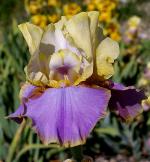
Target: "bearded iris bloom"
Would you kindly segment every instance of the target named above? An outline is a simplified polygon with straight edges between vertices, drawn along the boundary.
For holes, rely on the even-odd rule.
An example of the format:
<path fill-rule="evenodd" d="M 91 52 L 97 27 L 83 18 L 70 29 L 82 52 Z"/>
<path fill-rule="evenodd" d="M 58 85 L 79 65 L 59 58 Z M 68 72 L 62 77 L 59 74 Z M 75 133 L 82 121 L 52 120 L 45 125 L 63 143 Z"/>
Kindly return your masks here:
<path fill-rule="evenodd" d="M 90 12 L 82 12 L 74 16 L 69 20 L 65 17 L 56 23 L 48 25 L 46 29 L 43 29 L 30 23 L 26 23 L 19 25 L 19 27 L 28 45 L 31 56 L 29 63 L 25 69 L 27 81 L 21 88 L 20 95 L 21 104 L 14 114 L 9 115 L 9 117 L 19 123 L 22 122 L 23 118 L 31 118 L 33 125 L 33 127 L 41 139 L 45 144 L 54 143 L 58 143 L 66 147 L 73 147 L 84 143 L 87 137 L 97 122 L 107 114 L 107 106 L 109 110 L 117 112 L 119 117 L 127 121 L 137 116 L 142 110 L 140 105 L 141 101 L 145 96 L 141 91 L 137 90 L 133 87 L 124 87 L 123 85 L 110 81 L 109 79 L 114 73 L 113 65 L 114 61 L 119 55 L 119 47 L 116 42 L 109 38 L 103 38 L 102 31 L 98 24 L 98 20 L 99 16 L 98 12 L 92 11 Z"/>

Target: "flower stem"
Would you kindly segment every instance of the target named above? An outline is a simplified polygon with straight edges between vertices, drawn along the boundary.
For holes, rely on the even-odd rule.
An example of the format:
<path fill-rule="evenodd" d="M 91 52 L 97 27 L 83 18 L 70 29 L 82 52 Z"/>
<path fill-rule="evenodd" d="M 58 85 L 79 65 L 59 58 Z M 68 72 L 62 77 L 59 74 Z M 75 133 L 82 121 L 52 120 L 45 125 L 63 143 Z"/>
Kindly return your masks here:
<path fill-rule="evenodd" d="M 6 160 L 6 162 L 12 162 L 12 159 L 16 150 L 17 147 L 21 137 L 21 135 L 26 125 L 26 121 L 24 119 L 22 123 L 20 126 L 17 130 L 12 142 L 9 148 L 8 153 Z"/>
<path fill-rule="evenodd" d="M 78 162 L 81 162 L 83 159 L 83 152 L 81 144 L 80 146 L 78 146 L 71 148 L 71 152 L 74 160 Z"/>

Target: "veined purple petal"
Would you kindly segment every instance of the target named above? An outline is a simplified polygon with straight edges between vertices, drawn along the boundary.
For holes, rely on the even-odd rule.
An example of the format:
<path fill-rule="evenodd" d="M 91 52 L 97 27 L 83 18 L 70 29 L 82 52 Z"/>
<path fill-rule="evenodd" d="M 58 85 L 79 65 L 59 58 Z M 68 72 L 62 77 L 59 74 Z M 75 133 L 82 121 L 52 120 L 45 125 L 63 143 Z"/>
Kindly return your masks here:
<path fill-rule="evenodd" d="M 111 87 L 111 98 L 109 104 L 109 106 L 110 110 L 114 111 L 118 112 L 117 113 L 123 120 L 128 121 L 132 119 L 137 116 L 137 115 L 143 111 L 142 109 L 141 102 L 144 98 L 145 100 L 145 96 L 143 91 L 140 91 L 136 89 L 132 86 L 130 87 L 126 87 L 121 84 L 117 83 L 114 83 L 114 86 Z"/>
<path fill-rule="evenodd" d="M 90 88 L 78 86 L 79 87 L 54 88 L 50 88 L 44 91 L 42 95 L 36 98 L 31 99 L 26 102 L 24 106 L 20 106 L 18 110 L 13 114 L 8 117 L 16 119 L 20 117 L 28 117 L 32 119 L 33 125 L 34 128 L 39 135 L 41 139 L 44 143 L 59 143 L 64 146 L 69 147 L 75 146 L 84 143 L 86 138 L 99 119 L 105 116 L 108 103 L 110 96 L 110 91 L 106 89 L 102 88 L 94 89 L 96 88 Z"/>

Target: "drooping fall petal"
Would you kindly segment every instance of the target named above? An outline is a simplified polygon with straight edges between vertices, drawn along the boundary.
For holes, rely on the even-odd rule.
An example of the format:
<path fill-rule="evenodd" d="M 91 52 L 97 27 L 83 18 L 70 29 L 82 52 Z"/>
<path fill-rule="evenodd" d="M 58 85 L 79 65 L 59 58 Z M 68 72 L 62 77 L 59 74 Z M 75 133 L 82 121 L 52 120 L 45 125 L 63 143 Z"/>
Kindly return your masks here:
<path fill-rule="evenodd" d="M 141 102 L 144 98 L 145 100 L 145 96 L 143 92 L 138 90 L 133 87 L 126 87 L 121 84 L 115 83 L 114 84 L 110 89 L 111 89 L 111 97 L 109 103 L 109 107 L 111 111 L 115 111 L 124 121 L 129 121 L 136 117 L 138 115 L 143 111 L 141 104 Z"/>
<path fill-rule="evenodd" d="M 34 97 L 29 98 L 27 102 L 20 106 L 18 110 L 13 114 L 12 113 L 9 117 L 16 120 L 18 123 L 23 117 L 27 117 L 32 119 L 33 125 L 34 128 L 39 135 L 41 139 L 44 143 L 51 143 L 55 142 L 65 146 L 73 146 L 78 145 L 84 143 L 87 137 L 92 129 L 100 118 L 104 117 L 106 114 L 107 105 L 110 97 L 110 91 L 103 88 L 93 89 L 95 88 L 88 88 L 79 86 L 77 87 L 55 88 L 49 88 L 41 95 L 35 99 Z"/>

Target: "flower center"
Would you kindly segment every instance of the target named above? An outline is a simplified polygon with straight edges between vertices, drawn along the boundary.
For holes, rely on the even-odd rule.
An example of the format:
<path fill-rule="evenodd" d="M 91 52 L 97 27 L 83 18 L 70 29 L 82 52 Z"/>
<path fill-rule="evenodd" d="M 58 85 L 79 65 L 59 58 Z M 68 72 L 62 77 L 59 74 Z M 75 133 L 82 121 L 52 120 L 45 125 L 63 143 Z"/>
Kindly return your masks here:
<path fill-rule="evenodd" d="M 57 83 L 57 86 L 60 87 L 66 85 L 67 87 L 68 83 L 70 85 L 74 83 L 78 78 L 80 76 L 79 72 L 80 74 L 81 61 L 81 57 L 80 57 L 74 53 L 67 49 L 62 49 L 64 50 L 60 50 L 52 55 L 49 65 L 50 71 L 49 77 L 50 79 L 50 83 L 53 82 Z"/>

